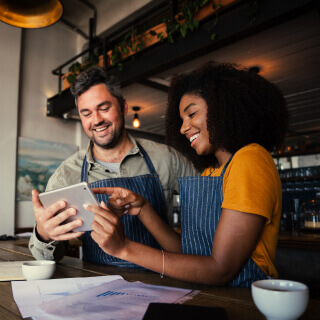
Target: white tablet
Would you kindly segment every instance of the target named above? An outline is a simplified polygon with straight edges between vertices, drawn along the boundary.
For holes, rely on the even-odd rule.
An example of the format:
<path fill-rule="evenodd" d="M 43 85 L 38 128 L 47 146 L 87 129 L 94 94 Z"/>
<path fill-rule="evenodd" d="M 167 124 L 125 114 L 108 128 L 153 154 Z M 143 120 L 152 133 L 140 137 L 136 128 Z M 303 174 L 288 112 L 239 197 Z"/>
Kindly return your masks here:
<path fill-rule="evenodd" d="M 60 211 L 59 212 L 63 211 L 70 207 L 77 210 L 77 214 L 67 219 L 64 223 L 79 219 L 83 221 L 83 225 L 72 230 L 75 232 L 82 231 L 88 231 L 92 230 L 91 225 L 93 221 L 93 213 L 83 208 L 83 204 L 92 205 L 99 205 L 99 203 L 91 189 L 88 183 L 82 181 L 81 183 L 58 189 L 42 193 L 39 194 L 39 198 L 43 206 L 46 208 L 57 202 L 62 200 L 66 202 L 67 206 Z"/>

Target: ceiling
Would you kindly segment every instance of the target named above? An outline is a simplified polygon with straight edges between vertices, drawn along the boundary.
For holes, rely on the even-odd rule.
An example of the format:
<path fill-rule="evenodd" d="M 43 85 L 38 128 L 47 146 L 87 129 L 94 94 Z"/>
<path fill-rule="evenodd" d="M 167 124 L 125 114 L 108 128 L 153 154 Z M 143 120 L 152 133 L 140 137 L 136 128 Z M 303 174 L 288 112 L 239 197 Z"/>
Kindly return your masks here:
<path fill-rule="evenodd" d="M 319 13 L 315 10 L 298 16 L 258 33 L 220 48 L 175 67 L 153 75 L 150 80 L 169 86 L 171 76 L 175 73 L 189 71 L 205 61 L 214 60 L 221 62 L 234 62 L 248 67 L 259 66 L 261 70 L 260 74 L 280 87 L 286 99 L 291 116 L 290 129 L 297 132 L 303 132 L 320 131 L 320 24 Z M 123 93 L 131 110 L 126 119 L 126 126 L 132 129 L 133 112 L 131 107 L 140 105 L 139 117 L 141 121 L 141 130 L 164 135 L 164 118 L 167 101 L 167 93 L 141 84 L 135 83 L 123 88 Z M 64 0 L 64 18 L 76 24 L 86 32 L 87 25 L 82 21 L 87 21 L 92 15 L 92 11 L 79 0 Z M 90 0 L 99 9 L 100 0 Z"/>

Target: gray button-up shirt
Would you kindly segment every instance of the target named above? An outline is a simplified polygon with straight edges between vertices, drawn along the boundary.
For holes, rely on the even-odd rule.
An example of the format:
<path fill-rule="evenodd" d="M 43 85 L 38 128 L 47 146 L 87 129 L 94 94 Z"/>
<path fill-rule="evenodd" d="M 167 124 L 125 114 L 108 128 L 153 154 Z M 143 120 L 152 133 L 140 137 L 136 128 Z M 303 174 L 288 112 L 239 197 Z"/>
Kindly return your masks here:
<path fill-rule="evenodd" d="M 132 177 L 150 173 L 137 145 L 137 141 L 144 148 L 150 158 L 159 177 L 165 196 L 167 207 L 168 222 L 172 223 L 172 204 L 173 194 L 179 193 L 178 180 L 179 177 L 192 176 L 200 175 L 189 161 L 175 150 L 165 145 L 148 140 L 142 139 L 135 139 L 128 134 L 130 140 L 134 145 L 127 153 L 120 163 L 120 173 L 111 172 L 107 169 L 94 161 L 92 153 L 92 142 L 89 143 L 87 149 L 81 150 L 70 157 L 62 163 L 51 177 L 47 185 L 46 191 L 53 190 L 81 182 L 81 171 L 84 157 L 86 154 L 89 167 L 88 182 L 91 183 L 102 179 L 126 177 Z M 59 260 L 63 257 L 65 247 L 62 242 L 55 242 L 45 243 L 39 240 L 34 229 L 34 232 L 29 243 L 29 248 L 33 255 L 36 259 Z"/>

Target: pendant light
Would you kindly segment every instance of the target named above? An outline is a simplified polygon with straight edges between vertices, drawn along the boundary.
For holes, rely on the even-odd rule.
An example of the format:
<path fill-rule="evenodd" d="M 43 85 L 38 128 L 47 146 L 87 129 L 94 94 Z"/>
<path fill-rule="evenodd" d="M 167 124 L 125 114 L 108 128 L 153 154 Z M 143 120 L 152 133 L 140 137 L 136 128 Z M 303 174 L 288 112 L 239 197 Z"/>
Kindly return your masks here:
<path fill-rule="evenodd" d="M 132 124 L 134 128 L 139 128 L 140 126 L 140 122 L 138 118 L 138 113 L 137 113 L 140 109 L 140 107 L 136 106 L 132 107 L 132 110 L 135 111 L 133 123 L 132 121 Z"/>
<path fill-rule="evenodd" d="M 49 26 L 53 24 L 59 20 L 62 15 L 63 11 L 63 7 L 59 0 L 0 0 L 0 19 L 1 21 L 14 26 L 24 28 L 40 28 Z"/>

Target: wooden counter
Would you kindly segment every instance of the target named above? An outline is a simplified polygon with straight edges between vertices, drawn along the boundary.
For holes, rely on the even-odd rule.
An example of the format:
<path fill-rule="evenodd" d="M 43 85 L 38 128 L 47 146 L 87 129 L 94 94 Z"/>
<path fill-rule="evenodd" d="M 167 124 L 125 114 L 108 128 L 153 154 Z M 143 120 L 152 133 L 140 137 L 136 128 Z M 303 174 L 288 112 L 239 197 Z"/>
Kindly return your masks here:
<path fill-rule="evenodd" d="M 285 232 L 280 232 L 278 238 L 278 246 L 283 247 L 289 247 L 304 248 L 315 249 L 319 250 L 320 248 L 320 232 L 308 232 L 294 231 L 292 232 L 289 231 Z"/>
<path fill-rule="evenodd" d="M 180 281 L 165 277 L 161 279 L 158 274 L 146 271 L 139 271 L 95 264 L 83 261 L 79 259 L 70 257 L 65 257 L 61 262 L 57 264 L 57 269 L 54 278 L 84 277 L 119 274 L 129 281 L 141 281 L 148 284 L 161 285 L 201 290 L 201 293 L 196 296 L 191 300 L 187 301 L 186 304 L 193 305 L 215 307 L 221 307 L 225 309 L 229 320 L 234 319 L 258 320 L 265 319 L 255 306 L 252 299 L 250 289 L 236 288 L 217 287 L 193 284 Z M 0 241 L 0 261 L 29 260 L 34 260 L 28 249 L 24 246 L 28 240 L 22 239 L 14 241 Z M 21 319 L 19 311 L 14 301 L 10 282 L 0 282 L 0 319 Z M 320 300 L 311 298 L 306 312 L 301 319 L 319 319 Z"/>

